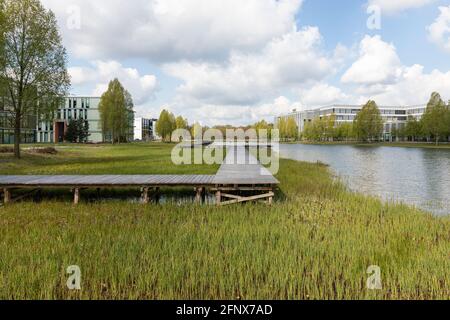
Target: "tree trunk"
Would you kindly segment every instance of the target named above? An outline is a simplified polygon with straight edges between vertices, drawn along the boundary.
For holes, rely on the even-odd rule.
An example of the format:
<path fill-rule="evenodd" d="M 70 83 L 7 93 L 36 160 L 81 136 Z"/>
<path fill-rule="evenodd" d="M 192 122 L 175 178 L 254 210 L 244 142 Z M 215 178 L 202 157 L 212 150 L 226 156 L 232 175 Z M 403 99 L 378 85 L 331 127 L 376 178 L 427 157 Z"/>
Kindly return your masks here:
<path fill-rule="evenodd" d="M 436 146 L 440 145 L 439 144 L 439 137 L 437 134 L 436 139 Z"/>
<path fill-rule="evenodd" d="M 14 136 L 14 152 L 15 158 L 20 159 L 21 157 L 20 147 L 21 139 L 21 116 L 20 112 L 16 112 L 15 117 Z"/>

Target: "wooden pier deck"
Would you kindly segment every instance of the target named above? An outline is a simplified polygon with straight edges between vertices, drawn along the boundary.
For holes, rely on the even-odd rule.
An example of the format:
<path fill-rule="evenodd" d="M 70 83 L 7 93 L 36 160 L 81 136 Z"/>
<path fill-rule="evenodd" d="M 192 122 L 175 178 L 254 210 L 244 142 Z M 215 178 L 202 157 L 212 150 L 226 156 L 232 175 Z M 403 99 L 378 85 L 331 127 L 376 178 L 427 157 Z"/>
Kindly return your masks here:
<path fill-rule="evenodd" d="M 266 200 L 271 205 L 274 195 L 273 189 L 280 183 L 265 167 L 264 168 L 246 147 L 231 147 L 227 149 L 227 156 L 213 180 L 215 187 L 217 204 L 222 205 L 259 200 Z M 241 193 L 250 191 L 254 194 L 243 194 Z M 228 198 L 229 200 L 222 202 L 222 198 Z"/>
<path fill-rule="evenodd" d="M 217 205 L 221 205 L 242 202 L 267 199 L 270 204 L 274 195 L 273 190 L 279 183 L 268 170 L 264 168 L 246 148 L 242 147 L 228 148 L 226 157 L 224 161 L 216 175 L 39 175 L 20 175 L 0 176 L 0 187 L 4 194 L 4 202 L 7 203 L 13 200 L 11 194 L 12 190 L 17 189 L 69 188 L 74 191 L 74 204 L 79 202 L 81 190 L 91 188 L 122 188 L 139 187 L 142 191 L 142 199 L 145 204 L 149 201 L 149 193 L 162 187 L 193 187 L 196 193 L 196 201 L 200 202 L 205 196 L 207 189 L 216 192 Z M 266 192 L 262 194 L 241 195 L 243 192 Z M 222 198 L 228 198 L 232 200 L 222 202 Z"/>

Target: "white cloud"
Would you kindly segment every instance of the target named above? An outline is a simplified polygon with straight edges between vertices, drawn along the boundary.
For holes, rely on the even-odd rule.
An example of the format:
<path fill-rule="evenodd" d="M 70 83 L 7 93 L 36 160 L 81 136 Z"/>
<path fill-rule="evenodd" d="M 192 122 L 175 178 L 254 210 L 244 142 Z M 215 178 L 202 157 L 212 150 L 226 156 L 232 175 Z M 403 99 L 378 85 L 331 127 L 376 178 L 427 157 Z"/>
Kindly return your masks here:
<path fill-rule="evenodd" d="M 304 106 L 305 105 L 309 107 L 322 106 L 333 104 L 340 104 L 349 103 L 350 97 L 346 94 L 339 88 L 330 85 L 326 83 L 318 83 L 311 87 L 300 90 L 300 100 Z"/>
<path fill-rule="evenodd" d="M 380 86 L 376 93 L 363 95 L 359 98 L 359 102 L 365 102 L 370 98 L 375 100 L 378 104 L 389 105 L 415 105 L 427 103 L 430 97 L 432 92 L 437 91 L 445 98 L 450 98 L 448 92 L 448 88 L 450 88 L 450 71 L 446 72 L 442 72 L 438 70 L 434 70 L 430 73 L 424 73 L 424 67 L 420 65 L 414 65 L 409 67 L 405 67 L 401 76 L 396 83 L 383 86 Z"/>
<path fill-rule="evenodd" d="M 379 35 L 371 37 L 366 35 L 360 44 L 359 57 L 353 64 L 344 74 L 341 80 L 345 83 L 370 84 L 395 82 L 401 73 L 402 72 L 400 60 L 396 52 L 396 49 L 393 44 L 389 44 L 383 41 Z"/>
<path fill-rule="evenodd" d="M 313 27 L 307 27 L 299 31 L 295 30 L 279 38 L 274 39 L 266 45 L 260 53 L 256 54 L 233 52 L 230 58 L 225 64 L 211 63 L 197 63 L 185 62 L 168 64 L 164 66 L 164 70 L 172 76 L 180 79 L 184 82 L 177 90 L 179 95 L 188 97 L 204 103 L 225 105 L 254 104 L 271 97 L 278 95 L 280 90 L 292 87 L 297 87 L 311 82 L 320 80 L 334 72 L 334 59 L 322 53 L 320 49 L 321 37 L 318 29 Z"/>
<path fill-rule="evenodd" d="M 391 14 L 403 11 L 408 9 L 415 8 L 420 8 L 437 0 L 369 0 L 368 4 L 369 6 L 373 5 L 377 6 L 381 8 L 382 12 L 386 13 Z"/>
<path fill-rule="evenodd" d="M 427 28 L 429 35 L 430 40 L 443 48 L 450 53 L 450 6 L 447 7 L 439 7 L 440 15 L 436 19 L 433 24 L 428 27 Z"/>
<path fill-rule="evenodd" d="M 137 69 L 124 67 L 122 64 L 116 61 L 103 61 L 97 60 L 92 62 L 90 67 L 72 67 L 68 70 L 72 78 L 72 84 L 76 90 L 84 86 L 94 88 L 90 94 L 97 96 L 101 96 L 107 89 L 109 81 L 115 78 L 118 78 L 126 89 L 132 94 L 135 105 L 139 108 L 141 106 L 153 99 L 157 86 L 157 78 L 153 75 L 141 75 Z"/>
<path fill-rule="evenodd" d="M 356 85 L 356 88 L 347 88 L 353 93 L 348 96 L 349 103 L 354 100 L 358 103 L 363 103 L 370 99 L 374 99 L 378 104 L 387 105 L 414 105 L 426 103 L 433 91 L 439 91 L 444 97 L 450 86 L 450 71 L 444 72 L 438 70 L 434 70 L 430 73 L 426 73 L 423 66 L 417 64 L 410 66 L 403 65 L 398 57 L 395 47 L 391 44 L 386 43 L 379 36 L 371 37 L 367 36 L 361 41 L 360 50 L 360 55 L 356 61 L 344 74 L 341 80 L 344 83 Z"/>
<path fill-rule="evenodd" d="M 235 105 L 203 104 L 195 106 L 191 105 L 189 100 L 176 101 L 172 104 L 164 107 L 169 109 L 188 118 L 190 124 L 198 121 L 204 125 L 210 126 L 227 124 L 238 125 L 254 123 L 263 119 L 269 122 L 273 123 L 275 116 L 290 112 L 294 109 L 300 110 L 304 107 L 298 102 L 292 102 L 284 96 L 280 96 L 270 102 L 251 105 Z"/>
<path fill-rule="evenodd" d="M 301 6 L 302 0 L 226 0 L 133 0 L 132 3 L 121 0 L 73 0 L 69 1 L 53 0 L 42 0 L 44 5 L 56 13 L 63 35 L 66 46 L 79 57 L 91 59 L 115 59 L 135 57 L 149 59 L 153 61 L 172 61 L 181 59 L 216 60 L 225 59 L 232 50 L 243 50 L 247 51 L 258 50 L 274 37 L 280 36 L 292 29 L 295 24 L 295 16 Z M 81 28 L 69 30 L 66 23 L 70 17 L 68 10 L 73 6 L 79 7 L 81 15 Z"/>

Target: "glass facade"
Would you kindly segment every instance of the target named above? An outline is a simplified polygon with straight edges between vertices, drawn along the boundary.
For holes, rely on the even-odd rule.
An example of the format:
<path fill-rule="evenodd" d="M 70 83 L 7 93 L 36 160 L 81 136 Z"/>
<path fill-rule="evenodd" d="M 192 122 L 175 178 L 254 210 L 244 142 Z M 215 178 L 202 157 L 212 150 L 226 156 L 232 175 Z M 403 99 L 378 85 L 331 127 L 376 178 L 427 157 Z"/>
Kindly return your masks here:
<path fill-rule="evenodd" d="M 0 144 L 13 144 L 15 140 L 14 133 L 14 126 L 13 122 L 14 120 L 13 116 L 14 114 L 8 111 L 0 110 Z M 21 132 L 21 143 L 36 143 L 36 116 L 25 116 L 22 121 Z"/>

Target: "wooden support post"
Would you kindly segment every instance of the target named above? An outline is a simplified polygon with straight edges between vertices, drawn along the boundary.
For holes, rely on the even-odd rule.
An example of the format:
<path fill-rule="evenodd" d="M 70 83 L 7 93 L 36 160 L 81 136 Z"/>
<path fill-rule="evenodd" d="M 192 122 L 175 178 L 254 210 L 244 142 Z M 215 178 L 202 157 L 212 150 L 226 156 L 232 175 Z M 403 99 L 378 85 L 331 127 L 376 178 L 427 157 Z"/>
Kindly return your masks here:
<path fill-rule="evenodd" d="M 195 190 L 196 191 L 195 202 L 198 204 L 200 204 L 202 200 L 202 194 L 203 188 L 199 187 L 196 187 Z"/>
<path fill-rule="evenodd" d="M 201 197 L 202 199 L 202 203 L 206 203 L 206 188 L 202 188 L 202 192 Z"/>
<path fill-rule="evenodd" d="M 74 191 L 74 203 L 76 206 L 79 202 L 80 198 L 80 190 L 79 188 L 75 188 Z"/>
<path fill-rule="evenodd" d="M 196 188 L 195 189 L 196 193 L 195 202 L 198 203 L 205 203 L 206 197 L 206 188 L 202 187 L 198 187 Z"/>
<path fill-rule="evenodd" d="M 155 203 L 158 204 L 159 204 L 160 200 L 160 189 L 161 188 L 157 187 L 154 189 L 155 193 Z"/>
<path fill-rule="evenodd" d="M 37 189 L 36 192 L 35 197 L 35 201 L 37 202 L 41 202 L 42 200 L 42 189 Z"/>
<path fill-rule="evenodd" d="M 222 199 L 221 195 L 221 191 L 219 190 L 218 190 L 216 192 L 216 203 L 218 206 L 221 205 L 221 197 Z"/>
<path fill-rule="evenodd" d="M 10 189 L 5 188 L 3 191 L 4 191 L 4 203 L 6 204 L 10 202 L 11 202 L 11 193 Z"/>
<path fill-rule="evenodd" d="M 148 187 L 144 187 L 142 193 L 142 200 L 143 204 L 148 204 L 149 202 L 149 189 Z"/>

